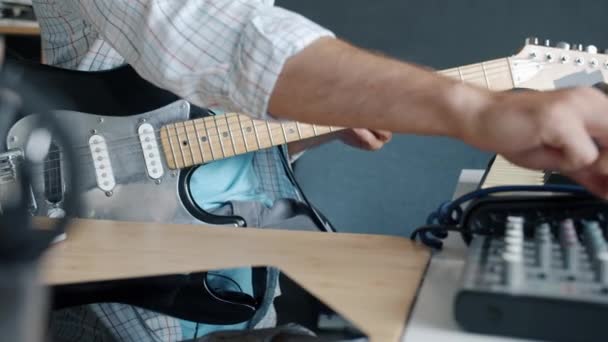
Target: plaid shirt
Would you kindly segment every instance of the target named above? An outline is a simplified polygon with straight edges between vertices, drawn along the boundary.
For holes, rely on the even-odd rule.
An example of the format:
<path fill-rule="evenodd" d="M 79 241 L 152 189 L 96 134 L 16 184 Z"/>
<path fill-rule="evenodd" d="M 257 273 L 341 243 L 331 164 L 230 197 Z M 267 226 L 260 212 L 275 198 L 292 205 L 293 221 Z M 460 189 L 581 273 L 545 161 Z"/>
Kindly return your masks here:
<path fill-rule="evenodd" d="M 33 0 L 34 9 L 40 24 L 44 56 L 49 64 L 66 68 L 90 71 L 105 70 L 129 64 L 145 79 L 180 96 L 201 107 L 217 107 L 227 111 L 243 112 L 260 119 L 272 119 L 267 113 L 269 98 L 277 78 L 286 60 L 320 37 L 333 35 L 332 33 L 301 16 L 273 5 L 274 0 Z M 53 317 L 53 323 L 59 326 L 59 340 L 98 341 L 177 341 L 181 339 L 181 331 L 177 319 L 120 304 L 98 304 L 64 311 Z M 254 168 L 264 191 L 272 198 L 298 198 L 297 192 L 285 174 L 279 158 L 285 149 L 274 148 L 254 154 Z"/>

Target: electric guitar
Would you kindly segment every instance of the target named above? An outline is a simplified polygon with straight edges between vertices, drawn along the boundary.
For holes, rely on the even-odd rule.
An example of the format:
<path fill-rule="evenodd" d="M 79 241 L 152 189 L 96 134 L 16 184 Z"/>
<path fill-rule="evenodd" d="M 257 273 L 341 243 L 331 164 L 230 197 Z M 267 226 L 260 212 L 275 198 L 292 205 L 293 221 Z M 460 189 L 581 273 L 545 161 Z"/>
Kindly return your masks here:
<path fill-rule="evenodd" d="M 63 147 L 52 145 L 45 159 L 36 169 L 31 192 L 31 211 L 33 215 L 57 217 L 63 215 L 62 198 L 66 191 L 72 191 L 81 197 L 84 208 L 83 217 L 96 219 L 239 225 L 239 221 L 231 218 L 216 217 L 204 211 L 191 198 L 188 183 L 195 167 L 218 160 L 336 131 L 340 127 L 327 127 L 291 122 L 278 123 L 255 120 L 236 113 L 198 118 L 192 118 L 192 107 L 188 102 L 174 98 L 159 108 L 136 115 L 119 116 L 91 114 L 75 110 L 56 110 L 51 115 L 63 126 L 68 128 L 77 146 Z M 575 85 L 591 85 L 606 79 L 608 68 L 608 57 L 597 53 L 591 47 L 584 51 L 580 49 L 567 49 L 563 43 L 557 47 L 538 44 L 538 40 L 531 39 L 515 56 L 439 71 L 443 75 L 498 91 L 520 88 L 543 90 Z M 1 184 L 0 190 L 8 188 L 20 174 L 18 161 L 24 157 L 24 144 L 32 132 L 32 116 L 26 116 L 13 125 L 7 137 L 7 151 L 0 155 Z M 60 148 L 70 148 L 77 152 L 81 182 L 68 190 L 65 185 Z M 107 84 L 125 87 L 123 78 L 112 78 L 116 75 L 125 76 L 124 70 L 90 73 L 83 77 L 111 80 Z M 485 182 L 494 184 L 495 174 L 491 171 Z M 143 86 L 140 79 L 138 92 L 145 92 Z"/>

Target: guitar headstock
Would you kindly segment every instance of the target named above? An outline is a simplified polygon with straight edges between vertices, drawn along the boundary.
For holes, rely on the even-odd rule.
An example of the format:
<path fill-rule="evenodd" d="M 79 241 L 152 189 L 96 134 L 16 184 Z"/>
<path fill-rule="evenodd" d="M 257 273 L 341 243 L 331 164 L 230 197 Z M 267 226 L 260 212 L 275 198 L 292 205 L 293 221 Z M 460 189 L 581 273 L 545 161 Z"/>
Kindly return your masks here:
<path fill-rule="evenodd" d="M 510 58 L 513 78 L 516 87 L 529 88 L 543 90 L 575 86 L 590 86 L 596 83 L 608 81 L 608 50 L 600 54 L 597 47 L 593 45 L 573 44 L 562 42 L 551 44 L 550 40 L 543 40 L 533 37 L 527 38 L 523 48 L 515 55 Z"/>

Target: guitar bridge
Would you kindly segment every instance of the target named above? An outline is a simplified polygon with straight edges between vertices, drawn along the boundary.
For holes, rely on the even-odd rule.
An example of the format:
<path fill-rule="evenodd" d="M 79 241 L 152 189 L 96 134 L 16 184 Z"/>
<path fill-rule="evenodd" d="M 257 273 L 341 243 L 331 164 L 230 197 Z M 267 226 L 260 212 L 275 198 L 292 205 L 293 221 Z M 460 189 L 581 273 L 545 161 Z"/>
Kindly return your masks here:
<path fill-rule="evenodd" d="M 29 190 L 27 194 L 23 194 L 21 190 L 20 170 L 21 164 L 23 161 L 23 152 L 20 150 L 12 150 L 0 154 L 0 214 L 4 212 L 4 208 L 14 207 L 19 204 L 24 196 L 26 196 L 30 205 L 30 209 L 32 212 L 36 210 L 36 205 L 31 188 Z"/>

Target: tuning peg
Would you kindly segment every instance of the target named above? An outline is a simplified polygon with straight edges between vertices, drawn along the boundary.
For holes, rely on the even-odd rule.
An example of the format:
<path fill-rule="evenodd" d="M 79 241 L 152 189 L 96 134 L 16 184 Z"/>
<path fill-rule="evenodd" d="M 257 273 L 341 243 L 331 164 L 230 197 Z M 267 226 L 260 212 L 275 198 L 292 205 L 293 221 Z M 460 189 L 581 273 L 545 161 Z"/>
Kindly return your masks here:
<path fill-rule="evenodd" d="M 539 43 L 539 39 L 536 37 L 528 37 L 527 39 L 526 37 L 525 44 L 528 45 L 538 45 Z"/>
<path fill-rule="evenodd" d="M 570 44 L 566 42 L 558 42 L 556 45 L 556 47 L 561 49 L 568 50 L 570 49 Z"/>
<path fill-rule="evenodd" d="M 585 49 L 585 51 L 591 54 L 596 54 L 598 51 L 597 47 L 593 45 L 588 45 Z"/>

